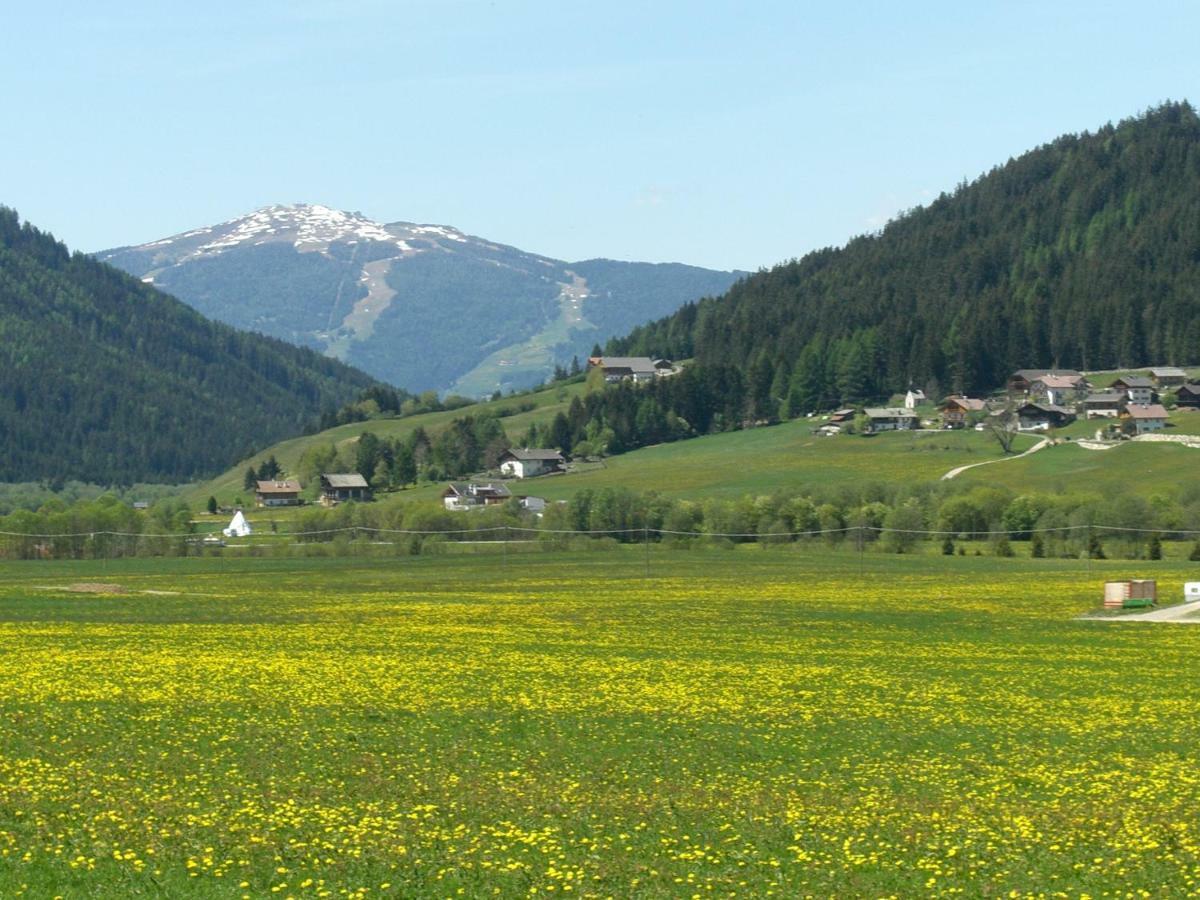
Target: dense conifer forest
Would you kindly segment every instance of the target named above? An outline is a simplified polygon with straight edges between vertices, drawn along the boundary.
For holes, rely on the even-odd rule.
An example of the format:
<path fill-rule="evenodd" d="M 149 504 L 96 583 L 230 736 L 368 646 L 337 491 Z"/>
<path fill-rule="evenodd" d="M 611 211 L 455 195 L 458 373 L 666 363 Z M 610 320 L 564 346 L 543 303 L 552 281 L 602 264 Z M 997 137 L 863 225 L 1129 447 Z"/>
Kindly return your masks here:
<path fill-rule="evenodd" d="M 182 481 L 221 470 L 252 451 L 312 426 L 322 412 L 349 401 L 374 383 L 370 376 L 313 352 L 207 320 L 184 304 L 103 263 L 68 249 L 48 234 L 20 221 L 16 212 L 0 206 L 0 481 L 76 479 L 105 484 L 128 484 L 138 481 Z"/>
<path fill-rule="evenodd" d="M 952 390 L 983 391 L 999 386 L 1015 368 L 1052 366 L 1089 369 L 1193 363 L 1200 357 L 1200 119 L 1188 103 L 1170 103 L 1096 132 L 1063 137 L 1025 154 L 895 220 L 878 233 L 854 239 L 840 249 L 823 249 L 740 281 L 724 296 L 691 304 L 608 345 L 607 353 L 695 358 L 700 367 L 739 366 L 752 384 L 768 385 L 782 416 L 881 397 L 915 384 L 939 394 Z"/>

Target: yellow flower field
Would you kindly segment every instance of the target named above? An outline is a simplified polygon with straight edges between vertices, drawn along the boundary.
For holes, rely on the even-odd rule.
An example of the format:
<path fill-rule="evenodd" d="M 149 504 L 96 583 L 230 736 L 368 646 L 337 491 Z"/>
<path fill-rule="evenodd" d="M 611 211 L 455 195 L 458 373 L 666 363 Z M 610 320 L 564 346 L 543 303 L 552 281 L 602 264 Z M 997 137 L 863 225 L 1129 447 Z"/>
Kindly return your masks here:
<path fill-rule="evenodd" d="M 641 552 L 406 560 L 176 560 L 8 565 L 0 574 L 0 889 L 4 896 L 627 896 L 1175 896 L 1200 892 L 1200 773 L 1196 766 L 1200 700 L 1200 627 L 1114 624 L 1073 618 L 1098 604 L 1101 581 L 1122 575 L 1157 577 L 1165 594 L 1192 576 L 1184 563 L 1137 563 L 920 557 L 807 552 L 654 551 L 648 578 Z M 109 593 L 79 593 L 68 586 L 96 582 Z"/>

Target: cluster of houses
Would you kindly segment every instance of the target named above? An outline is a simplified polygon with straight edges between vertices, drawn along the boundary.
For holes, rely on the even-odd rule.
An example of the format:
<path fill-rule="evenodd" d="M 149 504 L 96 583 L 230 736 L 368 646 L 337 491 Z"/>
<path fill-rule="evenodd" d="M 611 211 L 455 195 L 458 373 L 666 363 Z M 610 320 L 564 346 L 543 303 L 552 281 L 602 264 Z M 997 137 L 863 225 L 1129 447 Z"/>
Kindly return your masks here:
<path fill-rule="evenodd" d="M 499 468 L 501 475 L 510 478 L 522 479 L 564 472 L 566 464 L 565 458 L 558 450 L 521 448 L 511 448 L 503 453 L 500 458 Z M 500 481 L 452 483 L 441 493 L 445 509 L 456 511 L 465 511 L 505 503 L 515 497 L 504 482 Z M 537 513 L 544 511 L 546 502 L 543 498 L 531 496 L 517 496 L 516 500 L 522 508 Z"/>
<path fill-rule="evenodd" d="M 1025 402 L 1015 410 L 1021 428 L 1038 429 L 1064 426 L 1081 415 L 1088 419 L 1110 418 L 1119 420 L 1127 431 L 1140 435 L 1166 428 L 1168 413 L 1160 401 L 1159 392 L 1178 387 L 1181 398 L 1193 388 L 1195 396 L 1200 396 L 1200 385 L 1188 385 L 1186 371 L 1173 367 L 1150 368 L 1148 375 L 1122 375 L 1115 379 L 1108 388 L 1096 391 L 1081 373 L 1071 370 L 1018 370 L 1008 381 L 1009 396 L 1024 396 Z"/>
<path fill-rule="evenodd" d="M 511 448 L 501 456 L 499 468 L 502 476 L 515 479 L 524 479 L 565 471 L 566 458 L 557 450 L 521 448 Z M 515 497 L 503 480 L 480 482 L 453 482 L 441 493 L 445 509 L 459 511 L 479 508 L 505 503 Z M 367 480 L 360 473 L 322 473 L 320 477 L 320 504 L 329 507 L 348 501 L 366 502 L 374 498 Z M 301 504 L 302 484 L 296 479 L 257 480 L 255 494 L 256 506 L 262 508 L 297 506 Z M 547 502 L 543 498 L 518 495 L 516 499 L 522 508 L 535 512 L 543 511 Z"/>
<path fill-rule="evenodd" d="M 1096 390 L 1079 371 L 1020 369 L 1009 378 L 1006 398 L 990 400 L 953 394 L 945 398 L 939 406 L 940 426 L 947 429 L 963 428 L 983 421 L 989 416 L 1013 416 L 1022 430 L 1041 430 L 1065 426 L 1081 416 L 1088 419 L 1110 418 L 1116 420 L 1130 433 L 1142 434 L 1164 429 L 1169 414 L 1160 401 L 1160 392 L 1174 390 L 1178 407 L 1200 408 L 1200 383 L 1190 383 L 1186 371 L 1175 367 L 1155 367 L 1146 375 L 1121 375 L 1103 390 Z M 905 395 L 903 407 L 870 407 L 860 410 L 847 408 L 835 411 L 818 430 L 825 434 L 834 434 L 845 429 L 861 415 L 865 418 L 865 430 L 870 433 L 920 428 L 922 420 L 916 408 L 927 399 L 921 391 L 913 389 Z"/>

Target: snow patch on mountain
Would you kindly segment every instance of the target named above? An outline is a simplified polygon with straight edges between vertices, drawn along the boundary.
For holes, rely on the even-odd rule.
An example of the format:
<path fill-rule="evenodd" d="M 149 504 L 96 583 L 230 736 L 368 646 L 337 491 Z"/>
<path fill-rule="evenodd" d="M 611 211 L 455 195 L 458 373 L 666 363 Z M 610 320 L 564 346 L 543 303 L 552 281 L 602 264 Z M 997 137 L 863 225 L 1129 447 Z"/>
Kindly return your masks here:
<path fill-rule="evenodd" d="M 207 255 L 246 243 L 261 243 L 268 240 L 290 240 L 297 250 L 304 251 L 323 249 L 336 242 L 356 243 L 361 240 L 394 244 L 402 253 L 413 250 L 407 242 L 397 238 L 382 226 L 357 213 L 349 213 L 318 204 L 294 204 L 264 207 L 249 214 L 223 223 L 207 231 L 217 234 L 216 238 L 197 247 L 194 255 Z"/>

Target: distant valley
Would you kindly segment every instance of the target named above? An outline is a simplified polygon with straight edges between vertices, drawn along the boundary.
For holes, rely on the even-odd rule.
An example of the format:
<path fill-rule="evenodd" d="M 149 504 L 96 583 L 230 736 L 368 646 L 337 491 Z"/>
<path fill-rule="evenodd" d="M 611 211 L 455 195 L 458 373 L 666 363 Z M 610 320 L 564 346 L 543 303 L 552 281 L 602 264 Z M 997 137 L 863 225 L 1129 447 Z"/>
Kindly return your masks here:
<path fill-rule="evenodd" d="M 183 300 L 208 317 L 318 350 L 410 391 L 437 390 L 476 396 L 532 386 L 575 357 L 585 357 L 594 345 L 675 310 L 686 302 L 723 293 L 745 273 L 717 271 L 679 264 L 656 264 L 595 259 L 571 264 L 465 234 L 449 226 L 374 222 L 361 215 L 318 205 L 269 206 L 242 217 L 142 245 L 103 251 L 96 256 Z"/>

